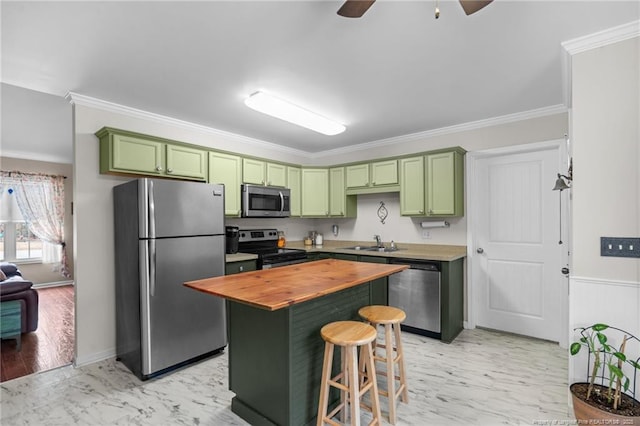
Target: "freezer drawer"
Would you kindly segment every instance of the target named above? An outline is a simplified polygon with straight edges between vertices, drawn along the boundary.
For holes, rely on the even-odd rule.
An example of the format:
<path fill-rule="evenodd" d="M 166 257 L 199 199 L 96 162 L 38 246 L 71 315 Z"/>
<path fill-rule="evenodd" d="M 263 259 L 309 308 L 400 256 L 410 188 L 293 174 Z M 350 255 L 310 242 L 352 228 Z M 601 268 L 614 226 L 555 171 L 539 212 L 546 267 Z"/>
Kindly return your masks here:
<path fill-rule="evenodd" d="M 437 334 L 441 334 L 441 279 L 440 272 L 437 267 L 431 264 L 427 265 L 411 264 L 410 269 L 389 276 L 389 305 L 400 308 L 405 312 L 407 317 L 403 324 L 410 331 L 422 331 Z"/>

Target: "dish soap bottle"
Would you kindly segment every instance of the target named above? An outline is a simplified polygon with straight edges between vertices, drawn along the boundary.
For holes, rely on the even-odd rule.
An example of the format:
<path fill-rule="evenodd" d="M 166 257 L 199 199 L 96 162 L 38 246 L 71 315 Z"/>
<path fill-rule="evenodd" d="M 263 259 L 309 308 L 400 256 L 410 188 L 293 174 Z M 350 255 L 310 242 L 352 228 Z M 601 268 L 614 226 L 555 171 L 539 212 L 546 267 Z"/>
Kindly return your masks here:
<path fill-rule="evenodd" d="M 286 243 L 286 239 L 285 236 L 284 231 L 278 231 L 278 236 L 277 247 L 280 248 L 284 248 Z"/>

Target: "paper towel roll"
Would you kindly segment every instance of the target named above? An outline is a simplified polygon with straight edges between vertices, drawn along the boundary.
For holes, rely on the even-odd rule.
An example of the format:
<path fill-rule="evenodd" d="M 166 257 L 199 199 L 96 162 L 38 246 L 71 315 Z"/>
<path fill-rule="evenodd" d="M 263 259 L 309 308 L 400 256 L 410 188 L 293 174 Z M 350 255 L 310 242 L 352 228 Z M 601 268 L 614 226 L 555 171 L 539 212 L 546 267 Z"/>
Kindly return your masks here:
<path fill-rule="evenodd" d="M 421 227 L 424 228 L 431 228 L 448 227 L 450 226 L 449 222 L 445 221 L 424 221 L 422 222 L 421 223 Z"/>

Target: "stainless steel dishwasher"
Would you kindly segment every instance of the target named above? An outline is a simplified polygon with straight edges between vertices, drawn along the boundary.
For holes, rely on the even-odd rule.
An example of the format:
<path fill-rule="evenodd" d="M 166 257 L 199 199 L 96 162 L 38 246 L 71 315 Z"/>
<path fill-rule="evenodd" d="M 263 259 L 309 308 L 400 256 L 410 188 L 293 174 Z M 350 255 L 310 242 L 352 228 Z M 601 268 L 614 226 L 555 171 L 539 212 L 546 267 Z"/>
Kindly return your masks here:
<path fill-rule="evenodd" d="M 388 297 L 389 305 L 402 309 L 406 314 L 406 319 L 401 326 L 402 330 L 441 339 L 441 269 L 440 262 L 434 261 L 424 261 L 412 259 L 392 259 L 389 263 L 410 265 L 410 268 L 398 273 L 389 276 L 388 287 Z"/>

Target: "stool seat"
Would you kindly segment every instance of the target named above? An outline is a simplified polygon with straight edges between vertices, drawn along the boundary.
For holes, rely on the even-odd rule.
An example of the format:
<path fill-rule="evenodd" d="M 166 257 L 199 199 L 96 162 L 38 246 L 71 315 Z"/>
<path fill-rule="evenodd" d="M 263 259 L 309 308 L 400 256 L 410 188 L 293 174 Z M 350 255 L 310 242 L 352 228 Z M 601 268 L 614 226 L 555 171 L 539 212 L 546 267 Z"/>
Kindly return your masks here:
<path fill-rule="evenodd" d="M 362 322 L 352 321 L 338 321 L 325 325 L 321 330 L 321 335 L 324 340 L 339 346 L 360 346 L 371 342 L 376 339 L 377 334 L 374 328 L 367 324 Z"/>
<path fill-rule="evenodd" d="M 389 306 L 375 305 L 362 307 L 358 312 L 363 319 L 371 323 L 380 324 L 388 324 L 401 323 L 406 319 L 406 315 L 404 311 L 398 308 Z"/>

